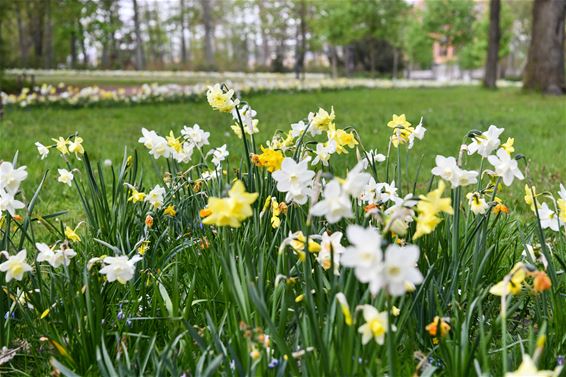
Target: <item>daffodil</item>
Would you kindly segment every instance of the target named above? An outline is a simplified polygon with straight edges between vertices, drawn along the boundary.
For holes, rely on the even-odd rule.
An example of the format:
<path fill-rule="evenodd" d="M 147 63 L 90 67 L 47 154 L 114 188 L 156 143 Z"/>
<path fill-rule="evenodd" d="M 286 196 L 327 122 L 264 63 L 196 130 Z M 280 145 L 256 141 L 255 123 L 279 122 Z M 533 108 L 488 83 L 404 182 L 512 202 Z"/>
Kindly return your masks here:
<path fill-rule="evenodd" d="M 53 138 L 52 140 L 56 142 L 56 148 L 60 153 L 64 155 L 69 154 L 69 150 L 67 146 L 67 145 L 69 142 L 69 141 L 62 137 L 60 137 L 56 139 Z"/>
<path fill-rule="evenodd" d="M 80 236 L 76 233 L 77 232 L 68 226 L 66 226 L 64 231 L 65 237 L 69 240 L 73 242 L 78 242 L 81 240 Z"/>
<path fill-rule="evenodd" d="M 233 88 L 225 92 L 221 88 L 220 84 L 216 84 L 208 87 L 207 94 L 207 99 L 210 106 L 215 110 L 222 112 L 231 112 L 235 107 L 238 101 L 234 101 L 232 98 L 234 94 Z"/>
<path fill-rule="evenodd" d="M 334 125 L 335 114 L 332 106 L 330 113 L 320 107 L 317 113 L 311 113 L 307 116 L 310 123 L 310 127 L 309 130 L 313 136 L 314 136 L 330 129 L 331 125 Z"/>
<path fill-rule="evenodd" d="M 537 195 L 536 187 L 534 186 L 530 186 L 526 183 L 524 189 L 525 193 L 524 200 L 526 204 L 530 207 L 532 211 L 535 211 L 535 205 L 537 206 L 536 207 L 540 208 L 540 204 L 538 202 L 536 198 L 540 195 L 538 193 Z"/>
<path fill-rule="evenodd" d="M 247 193 L 244 185 L 241 181 L 237 180 L 233 185 L 226 198 L 222 198 L 210 197 L 208 201 L 208 209 L 211 213 L 203 220 L 203 224 L 222 226 L 228 226 L 236 228 L 241 226 L 241 222 L 251 216 L 253 212 L 250 205 L 257 199 L 258 193 Z"/>
<path fill-rule="evenodd" d="M 385 335 L 388 331 L 388 315 L 386 311 L 379 312 L 376 308 L 370 305 L 362 305 L 363 312 L 363 316 L 366 323 L 359 328 L 358 331 L 362 336 L 362 344 L 366 345 L 372 338 L 377 344 L 382 345 L 384 344 Z M 395 330 L 395 326 L 391 327 Z"/>
<path fill-rule="evenodd" d="M 135 255 L 130 259 L 126 256 L 110 257 L 106 257 L 102 260 L 105 265 L 99 272 L 99 273 L 107 276 L 108 282 L 112 282 L 116 280 L 122 284 L 125 284 L 134 277 L 135 271 L 135 264 L 144 258 L 139 255 Z"/>
<path fill-rule="evenodd" d="M 446 337 L 450 331 L 451 327 L 448 321 L 444 318 L 438 317 L 440 316 L 435 316 L 432 322 L 428 324 L 425 328 L 429 335 L 434 338 L 441 337 Z"/>
<path fill-rule="evenodd" d="M 515 150 L 515 149 L 513 146 L 514 142 L 514 138 L 509 137 L 505 143 L 501 144 L 501 148 L 505 150 L 507 153 L 511 155 Z"/>
<path fill-rule="evenodd" d="M 32 267 L 26 262 L 26 251 L 24 248 L 15 255 L 9 255 L 4 250 L 3 254 L 7 256 L 7 260 L 0 265 L 0 271 L 6 272 L 6 283 L 14 279 L 21 281 L 25 273 L 32 271 Z"/>
<path fill-rule="evenodd" d="M 253 160 L 254 164 L 261 167 L 265 167 L 271 173 L 280 169 L 284 157 L 283 153 L 279 150 L 269 149 L 271 148 L 265 148 L 261 146 L 262 153 L 254 156 L 256 157 Z"/>
<path fill-rule="evenodd" d="M 335 124 L 330 124 L 327 132 L 328 140 L 331 140 L 335 142 L 336 153 L 340 154 L 349 153 L 345 147 L 354 148 L 358 143 L 353 133 L 354 132 L 347 132 L 341 129 L 336 129 Z"/>
<path fill-rule="evenodd" d="M 131 190 L 131 194 L 128 199 L 128 201 L 132 201 L 134 203 L 140 202 L 144 201 L 146 195 L 145 194 L 145 193 L 137 191 L 135 188 L 132 188 Z"/>
<path fill-rule="evenodd" d="M 515 295 L 519 294 L 522 291 L 523 283 L 527 276 L 527 272 L 526 267 L 522 262 L 518 262 L 513 268 L 510 272 L 503 280 L 491 287 L 489 291 L 492 295 L 502 296 L 510 294 Z"/>
<path fill-rule="evenodd" d="M 60 182 L 69 186 L 71 186 L 74 178 L 74 174 L 66 169 L 58 169 L 59 176 L 58 178 L 58 182 Z"/>
<path fill-rule="evenodd" d="M 439 182 L 438 188 L 432 191 L 425 196 L 421 195 L 416 208 L 418 213 L 416 231 L 412 239 L 416 239 L 424 235 L 432 232 L 441 221 L 441 219 L 437 215 L 441 213 L 453 214 L 453 209 L 451 205 L 451 198 L 441 198 L 445 188 L 445 184 L 441 179 Z"/>
<path fill-rule="evenodd" d="M 391 142 L 393 146 L 397 148 L 401 144 L 409 143 L 411 134 L 416 130 L 412 126 L 406 119 L 405 114 L 398 115 L 394 114 L 391 121 L 388 122 L 387 126 L 393 129 L 393 134 L 391 137 Z"/>
<path fill-rule="evenodd" d="M 73 140 L 74 141 L 70 141 L 68 146 L 68 150 L 70 153 L 74 153 L 77 157 L 84 154 L 84 148 L 82 144 L 83 140 L 81 137 L 76 136 Z"/>
<path fill-rule="evenodd" d="M 352 317 L 351 313 L 350 308 L 345 295 L 341 292 L 336 294 L 336 298 L 340 306 L 340 308 L 344 317 L 344 322 L 345 320 L 346 325 L 351 326 L 353 323 Z"/>
<path fill-rule="evenodd" d="M 177 212 L 174 205 L 170 205 L 165 208 L 163 213 L 168 216 L 173 217 L 175 217 Z"/>
<path fill-rule="evenodd" d="M 477 215 L 481 215 L 485 214 L 488 210 L 489 206 L 486 201 L 481 195 L 479 192 L 478 192 L 467 193 L 466 198 L 468 199 L 470 208 L 473 213 Z"/>
<path fill-rule="evenodd" d="M 559 371 L 556 373 L 552 371 L 546 370 L 538 370 L 535 363 L 532 359 L 528 354 L 523 354 L 523 359 L 519 367 L 516 371 L 506 373 L 505 377 L 548 377 L 557 376 L 561 373 Z"/>

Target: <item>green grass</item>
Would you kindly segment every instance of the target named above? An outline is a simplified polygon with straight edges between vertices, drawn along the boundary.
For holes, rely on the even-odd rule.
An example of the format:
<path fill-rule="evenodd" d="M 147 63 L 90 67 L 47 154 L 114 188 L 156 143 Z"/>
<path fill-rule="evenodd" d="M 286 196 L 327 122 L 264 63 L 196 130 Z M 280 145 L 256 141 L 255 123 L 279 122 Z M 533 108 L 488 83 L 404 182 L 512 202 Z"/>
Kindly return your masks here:
<path fill-rule="evenodd" d="M 566 151 L 564 147 L 566 127 L 566 107 L 563 98 L 527 94 L 515 89 L 509 89 L 492 92 L 470 87 L 435 89 L 392 89 L 372 90 L 366 89 L 301 93 L 273 93 L 252 95 L 245 98 L 258 113 L 260 132 L 256 137 L 257 142 L 268 140 L 276 129 L 288 129 L 290 124 L 303 118 L 320 106 L 328 109 L 334 105 L 338 127 L 352 126 L 358 130 L 366 148 L 377 148 L 385 154 L 390 130 L 385 126 L 393 113 L 405 113 L 411 122 L 416 123 L 422 115 L 425 119 L 426 142 L 417 143 L 411 158 L 415 163 L 424 154 L 423 167 L 431 168 L 434 154 L 457 155 L 459 144 L 470 129 L 486 130 L 491 123 L 505 128 L 504 137 L 515 137 L 516 152 L 524 154 L 530 162 L 529 175 L 536 177 L 535 182 L 548 189 L 566 180 Z M 125 147 L 143 149 L 137 142 L 142 127 L 156 130 L 162 135 L 173 129 L 177 134 L 184 124 L 198 123 L 210 132 L 212 145 L 228 144 L 232 161 L 237 163 L 241 155 L 241 146 L 229 129 L 229 117 L 212 111 L 204 99 L 197 102 L 75 109 L 52 108 L 20 109 L 7 109 L 4 120 L 0 125 L 0 159 L 10 160 L 17 150 L 20 154 L 20 164 L 39 165 L 29 170 L 32 175 L 24 187 L 29 197 L 40 179 L 44 167 L 53 170 L 63 165 L 61 159 L 49 158 L 41 162 L 34 146 L 35 140 L 47 144 L 51 137 L 66 136 L 77 131 L 85 140 L 84 144 L 92 159 L 110 159 L 116 164 L 120 162 Z M 52 171 L 46 185 L 41 208 L 60 209 L 57 205 L 64 201 L 69 192 L 56 182 L 56 173 Z M 522 189 L 522 185 L 514 185 L 515 196 Z M 141 153 L 143 159 L 149 158 L 145 152 Z"/>

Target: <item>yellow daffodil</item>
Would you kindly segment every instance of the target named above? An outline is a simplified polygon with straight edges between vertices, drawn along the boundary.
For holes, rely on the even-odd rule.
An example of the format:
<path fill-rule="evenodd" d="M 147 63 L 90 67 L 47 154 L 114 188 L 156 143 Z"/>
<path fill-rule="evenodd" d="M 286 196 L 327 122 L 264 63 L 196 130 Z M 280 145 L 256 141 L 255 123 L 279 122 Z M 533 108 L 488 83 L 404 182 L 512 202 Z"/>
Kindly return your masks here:
<path fill-rule="evenodd" d="M 501 144 L 501 148 L 504 149 L 510 156 L 515 150 L 515 148 L 513 146 L 514 142 L 514 138 L 509 137 L 505 143 Z"/>
<path fill-rule="evenodd" d="M 411 125 L 406 119 L 405 114 L 398 115 L 394 114 L 391 121 L 388 122 L 387 126 L 393 129 L 393 134 L 391 137 L 391 142 L 393 146 L 397 148 L 399 144 L 403 144 L 408 143 L 411 135 L 414 131 L 414 129 Z"/>
<path fill-rule="evenodd" d="M 137 251 L 139 254 L 143 256 L 148 250 L 150 245 L 150 241 L 148 240 L 144 240 L 139 246 L 137 249 Z"/>
<path fill-rule="evenodd" d="M 328 131 L 330 127 L 333 123 L 335 118 L 335 114 L 332 106 L 330 114 L 325 110 L 320 107 L 316 114 L 309 114 L 310 126 L 314 129 L 320 131 Z"/>
<path fill-rule="evenodd" d="M 561 198 L 557 200 L 557 204 L 559 211 L 559 218 L 562 222 L 566 223 L 566 199 L 563 199 Z"/>
<path fill-rule="evenodd" d="M 235 91 L 231 89 L 226 92 L 224 92 L 219 84 L 215 84 L 214 86 L 209 86 L 207 93 L 207 99 L 210 106 L 215 110 L 222 112 L 231 112 L 235 108 L 236 102 L 232 100 Z"/>
<path fill-rule="evenodd" d="M 535 204 L 536 202 L 536 207 L 540 208 L 540 204 L 538 202 L 536 198 L 539 196 L 536 191 L 536 187 L 534 186 L 529 186 L 527 183 L 525 186 L 525 193 L 524 200 L 526 204 L 530 207 L 532 211 L 535 211 Z"/>
<path fill-rule="evenodd" d="M 451 205 L 451 198 L 441 198 L 445 188 L 445 184 L 441 179 L 439 182 L 438 188 L 432 191 L 425 196 L 421 195 L 419 203 L 417 205 L 417 210 L 418 214 L 416 231 L 412 239 L 416 239 L 424 235 L 432 232 L 441 221 L 441 219 L 437 215 L 443 212 L 447 214 L 453 214 L 453 209 Z"/>
<path fill-rule="evenodd" d="M 176 215 L 176 211 L 174 205 L 168 205 L 164 210 L 164 214 L 171 217 L 175 217 Z"/>
<path fill-rule="evenodd" d="M 527 271 L 525 266 L 522 262 L 518 262 L 513 268 L 509 274 L 501 281 L 493 286 L 492 287 L 489 292 L 494 295 L 501 296 L 510 294 L 515 295 L 521 292 L 522 286 L 525 279 L 527 275 Z"/>
<path fill-rule="evenodd" d="M 338 301 L 342 312 L 344 317 L 344 321 L 346 325 L 351 326 L 353 323 L 352 317 L 349 305 L 346 298 L 344 294 L 340 292 L 340 293 L 336 294 L 336 298 Z"/>
<path fill-rule="evenodd" d="M 265 167 L 271 173 L 280 169 L 284 157 L 283 153 L 279 150 L 269 149 L 271 148 L 264 148 L 263 146 L 261 147 L 262 153 L 252 157 L 252 161 L 256 166 Z"/>
<path fill-rule="evenodd" d="M 128 201 L 132 201 L 134 203 L 141 202 L 145 200 L 145 193 L 137 191 L 134 187 L 132 190 L 131 188 L 131 194 L 129 198 L 128 197 Z"/>
<path fill-rule="evenodd" d="M 335 124 L 330 124 L 327 134 L 329 140 L 334 140 L 336 147 L 336 152 L 339 154 L 348 153 L 345 147 L 354 148 L 357 144 L 358 146 L 358 142 L 355 138 L 354 134 L 351 132 L 349 133 L 341 129 L 336 129 Z"/>
<path fill-rule="evenodd" d="M 80 236 L 76 233 L 77 232 L 68 226 L 66 226 L 64 231 L 65 237 L 69 240 L 73 242 L 78 242 L 81 240 Z"/>
<path fill-rule="evenodd" d="M 69 150 L 67 146 L 68 142 L 69 141 L 63 138 L 64 137 L 60 137 L 56 139 L 53 138 L 52 140 L 56 142 L 56 148 L 61 154 L 65 155 L 69 153 Z"/>
<path fill-rule="evenodd" d="M 173 133 L 171 130 L 168 136 L 166 136 L 167 145 L 175 151 L 179 153 L 183 151 L 183 146 L 179 138 L 176 138 Z"/>
<path fill-rule="evenodd" d="M 237 180 L 234 184 L 229 192 L 228 198 L 222 198 L 210 197 L 208 201 L 208 209 L 211 213 L 203 220 L 203 224 L 221 226 L 240 227 L 241 222 L 252 215 L 252 211 L 251 204 L 257 199 L 258 193 L 247 193 L 245 189 L 244 185 L 241 181 Z"/>
<path fill-rule="evenodd" d="M 84 148 L 82 145 L 83 139 L 80 137 L 76 136 L 72 142 L 69 142 L 68 149 L 69 153 L 74 153 L 78 156 L 79 155 L 83 155 L 84 153 Z M 59 149 L 58 145 L 56 149 Z"/>

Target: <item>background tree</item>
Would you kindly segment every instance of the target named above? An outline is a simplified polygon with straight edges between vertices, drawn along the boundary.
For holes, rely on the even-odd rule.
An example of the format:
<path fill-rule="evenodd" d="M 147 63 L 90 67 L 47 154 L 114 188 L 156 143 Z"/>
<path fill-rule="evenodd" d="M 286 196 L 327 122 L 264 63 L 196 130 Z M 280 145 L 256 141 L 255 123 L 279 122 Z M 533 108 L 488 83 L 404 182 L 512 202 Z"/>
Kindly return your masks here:
<path fill-rule="evenodd" d="M 565 76 L 564 53 L 565 22 L 566 14 L 566 1 L 562 0 L 535 0 L 533 6 L 533 13 L 532 36 L 528 56 L 527 64 L 524 75 L 524 88 L 540 91 L 550 94 L 563 94 L 566 90 Z"/>
<path fill-rule="evenodd" d="M 489 26 L 488 41 L 487 56 L 485 68 L 485 74 L 483 82 L 483 85 L 488 88 L 495 88 L 498 74 L 499 46 L 501 37 L 500 22 L 501 0 L 490 0 L 489 11 Z"/>

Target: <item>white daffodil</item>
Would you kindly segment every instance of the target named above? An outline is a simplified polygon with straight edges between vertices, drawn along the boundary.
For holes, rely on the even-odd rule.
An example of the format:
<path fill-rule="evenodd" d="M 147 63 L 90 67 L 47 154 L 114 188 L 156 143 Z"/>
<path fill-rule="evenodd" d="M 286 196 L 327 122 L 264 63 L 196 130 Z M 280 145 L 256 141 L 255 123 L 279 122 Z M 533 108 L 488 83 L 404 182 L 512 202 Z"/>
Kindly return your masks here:
<path fill-rule="evenodd" d="M 328 162 L 332 154 L 336 152 L 336 144 L 334 140 L 330 140 L 326 143 L 319 143 L 316 145 L 316 149 L 315 153 L 316 155 L 313 161 L 312 160 L 312 165 L 316 165 L 320 161 L 324 166 L 328 166 Z"/>
<path fill-rule="evenodd" d="M 383 285 L 383 281 L 381 275 L 383 254 L 381 248 L 381 236 L 374 227 L 364 228 L 358 225 L 349 225 L 346 233 L 351 246 L 347 247 L 341 258 L 341 264 L 346 267 L 354 268 L 355 275 L 360 282 L 370 284 L 370 291 L 375 295 Z"/>
<path fill-rule="evenodd" d="M 145 196 L 145 201 L 150 203 L 151 206 L 155 209 L 157 209 L 161 207 L 164 201 L 165 189 L 159 185 L 157 185 Z"/>
<path fill-rule="evenodd" d="M 58 182 L 60 182 L 69 186 L 71 186 L 74 178 L 74 174 L 72 172 L 65 169 L 58 169 L 59 176 L 58 177 Z"/>
<path fill-rule="evenodd" d="M 346 178 L 343 183 L 343 187 L 345 192 L 352 196 L 353 198 L 357 198 L 363 193 L 366 186 L 372 177 L 369 173 L 363 172 L 364 168 L 364 164 L 362 162 L 358 162 L 354 168 L 348 173 Z"/>
<path fill-rule="evenodd" d="M 415 284 L 420 284 L 423 280 L 423 276 L 416 266 L 420 254 L 418 246 L 410 245 L 403 247 L 396 244 L 390 244 L 387 248 L 385 252 L 384 266 L 382 271 L 384 283 L 389 293 L 394 296 L 400 296 L 409 290 L 413 289 Z"/>
<path fill-rule="evenodd" d="M 466 197 L 469 201 L 469 205 L 472 212 L 477 215 L 482 215 L 486 213 L 489 209 L 489 205 L 486 201 L 481 195 L 481 194 L 477 192 L 467 193 Z"/>
<path fill-rule="evenodd" d="M 13 164 L 9 162 L 2 162 L 0 165 L 0 189 L 4 189 L 8 193 L 14 196 L 19 189 L 21 182 L 27 178 L 28 174 L 26 170 L 26 166 L 22 166 L 18 168 L 14 168 Z"/>
<path fill-rule="evenodd" d="M 21 281 L 25 273 L 32 271 L 32 267 L 26 262 L 26 251 L 24 248 L 15 255 L 8 255 L 6 251 L 1 253 L 7 256 L 7 260 L 0 265 L 0 271 L 6 272 L 6 283 L 14 279 Z"/>
<path fill-rule="evenodd" d="M 106 265 L 100 270 L 100 274 L 106 275 L 108 282 L 112 282 L 116 280 L 122 284 L 127 284 L 125 283 L 132 279 L 135 273 L 135 264 L 143 258 L 139 255 L 136 255 L 129 260 L 127 256 L 109 257 L 104 258 L 103 263 Z"/>
<path fill-rule="evenodd" d="M 1 214 L 2 211 L 7 211 L 11 216 L 15 216 L 15 211 L 25 207 L 24 203 L 20 201 L 15 199 L 13 195 L 9 193 L 2 189 L 0 189 L 0 218 L 2 217 Z"/>
<path fill-rule="evenodd" d="M 522 258 L 526 258 L 528 254 L 530 258 L 529 263 L 538 262 L 542 264 L 545 270 L 546 270 L 548 266 L 548 262 L 544 254 L 541 249 L 541 245 L 539 244 L 534 245 L 526 244 L 524 249 L 522 253 Z M 547 250 L 550 250 L 550 245 L 546 243 Z"/>
<path fill-rule="evenodd" d="M 37 148 L 39 155 L 40 153 L 41 160 L 45 159 L 48 155 L 49 153 L 49 149 L 44 145 L 38 142 L 36 142 L 35 145 Z"/>
<path fill-rule="evenodd" d="M 193 127 L 184 126 L 183 130 L 181 130 L 181 134 L 185 137 L 185 139 L 195 147 L 200 149 L 205 145 L 209 144 L 208 138 L 209 140 L 210 133 L 202 130 L 198 124 L 194 124 Z"/>
<path fill-rule="evenodd" d="M 496 156 L 488 156 L 488 160 L 495 168 L 495 172 L 497 176 L 502 177 L 503 182 L 506 186 L 510 186 L 515 178 L 521 180 L 525 179 L 522 173 L 518 167 L 518 162 L 514 159 L 503 149 L 499 149 L 496 154 Z"/>
<path fill-rule="evenodd" d="M 150 150 L 149 154 L 153 156 L 156 159 L 163 157 L 168 158 L 171 154 L 172 149 L 169 146 L 166 139 L 164 137 L 160 136 L 154 131 L 149 131 L 142 127 L 142 134 L 143 136 L 138 139 L 138 142 L 143 143 L 146 148 Z"/>
<path fill-rule="evenodd" d="M 478 172 L 474 171 L 467 171 L 462 169 L 458 166 L 455 157 L 445 157 L 438 154 L 435 159 L 436 165 L 432 170 L 432 174 L 440 177 L 444 180 L 451 182 L 452 188 L 455 188 L 461 186 L 466 186 L 472 184 L 477 183 Z"/>
<path fill-rule="evenodd" d="M 227 149 L 227 145 L 225 144 L 220 147 L 216 148 L 211 151 L 212 155 L 212 160 L 211 158 L 212 163 L 216 166 L 218 166 L 228 157 L 229 153 Z"/>
<path fill-rule="evenodd" d="M 554 231 L 559 231 L 560 223 L 558 217 L 554 211 L 550 209 L 547 203 L 542 203 L 541 207 L 538 210 L 540 221 L 541 226 L 544 230 L 548 228 Z"/>
<path fill-rule="evenodd" d="M 504 377 L 548 377 L 557 376 L 561 373 L 548 370 L 538 370 L 535 363 L 532 359 L 528 354 L 523 354 L 522 362 L 517 370 L 513 372 L 507 372 Z"/>
<path fill-rule="evenodd" d="M 363 163 L 363 169 L 367 169 L 371 162 L 372 163 L 380 163 L 385 161 L 386 160 L 386 156 L 380 153 L 376 150 L 370 150 L 365 153 L 365 157 L 362 159 L 360 159 L 360 162 Z"/>
<path fill-rule="evenodd" d="M 382 345 L 384 344 L 385 335 L 388 330 L 388 314 L 386 311 L 380 312 L 374 307 L 370 305 L 364 305 L 362 306 L 365 323 L 359 327 L 358 331 L 362 336 L 362 344 L 364 345 L 368 343 L 373 339 L 377 344 Z"/>
<path fill-rule="evenodd" d="M 421 117 L 419 124 L 415 127 L 414 131 L 409 135 L 409 140 L 408 149 L 412 149 L 414 145 L 415 138 L 421 140 L 423 139 L 427 130 L 422 124 L 423 124 L 423 118 Z"/>
<path fill-rule="evenodd" d="M 498 128 L 492 124 L 488 130 L 480 135 L 474 137 L 472 143 L 467 146 L 467 151 L 468 155 L 473 155 L 471 154 L 477 153 L 485 158 L 498 148 L 500 144 L 499 136 L 504 132 L 504 128 Z"/>
<path fill-rule="evenodd" d="M 325 271 L 331 268 L 333 263 L 334 269 L 333 267 L 334 274 L 339 275 L 340 258 L 345 249 L 341 244 L 341 239 L 343 235 L 341 232 L 335 232 L 330 235 L 326 232 L 322 234 L 322 238 L 320 244 L 320 250 L 317 256 L 317 262 L 322 266 Z"/>
<path fill-rule="evenodd" d="M 44 261 L 49 263 L 52 267 L 57 268 L 61 266 L 61 265 L 68 266 L 72 258 L 76 256 L 76 252 L 72 249 L 66 247 L 62 247 L 58 250 L 52 250 L 47 244 L 43 243 L 36 243 L 35 245 L 39 252 L 37 256 L 37 261 L 42 262 Z"/>
<path fill-rule="evenodd" d="M 333 180 L 324 187 L 324 199 L 316 203 L 311 209 L 311 214 L 315 216 L 325 216 L 328 222 L 332 224 L 337 222 L 343 218 L 349 218 L 353 217 L 351 205 L 351 201 L 347 193 L 343 191 L 340 184 L 337 180 Z"/>
<path fill-rule="evenodd" d="M 277 190 L 286 193 L 286 202 L 294 202 L 301 205 L 306 203 L 308 196 L 311 192 L 312 180 L 315 174 L 314 172 L 308 169 L 309 158 L 305 159 L 298 163 L 291 158 L 287 157 L 283 159 L 280 169 L 272 173 L 272 177 L 277 183 Z"/>
<path fill-rule="evenodd" d="M 299 122 L 292 124 L 291 125 L 291 137 L 296 138 L 300 136 L 304 133 L 308 126 L 308 124 L 303 121 L 299 121 Z"/>

